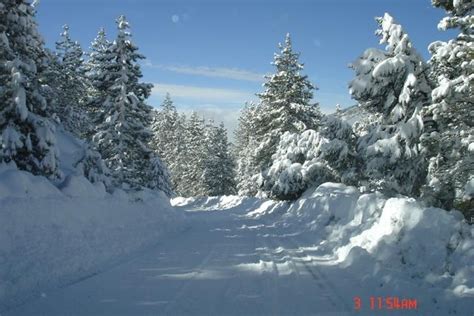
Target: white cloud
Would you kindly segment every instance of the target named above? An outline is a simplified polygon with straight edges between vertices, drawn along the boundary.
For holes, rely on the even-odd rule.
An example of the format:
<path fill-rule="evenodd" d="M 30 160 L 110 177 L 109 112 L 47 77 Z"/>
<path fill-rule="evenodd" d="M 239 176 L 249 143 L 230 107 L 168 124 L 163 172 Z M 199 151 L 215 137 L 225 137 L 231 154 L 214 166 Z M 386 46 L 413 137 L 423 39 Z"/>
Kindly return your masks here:
<path fill-rule="evenodd" d="M 170 92 L 171 98 L 181 98 L 196 101 L 192 103 L 201 102 L 222 102 L 228 104 L 242 104 L 255 98 L 253 94 L 248 92 L 239 90 L 192 86 L 184 85 L 179 85 L 160 83 L 155 83 L 151 94 L 161 97 Z"/>
<path fill-rule="evenodd" d="M 145 66 L 169 71 L 177 73 L 211 77 L 223 78 L 237 80 L 256 82 L 264 82 L 263 74 L 241 69 L 235 68 L 216 67 L 198 66 L 172 65 L 155 65 L 148 61 L 145 64 Z"/>

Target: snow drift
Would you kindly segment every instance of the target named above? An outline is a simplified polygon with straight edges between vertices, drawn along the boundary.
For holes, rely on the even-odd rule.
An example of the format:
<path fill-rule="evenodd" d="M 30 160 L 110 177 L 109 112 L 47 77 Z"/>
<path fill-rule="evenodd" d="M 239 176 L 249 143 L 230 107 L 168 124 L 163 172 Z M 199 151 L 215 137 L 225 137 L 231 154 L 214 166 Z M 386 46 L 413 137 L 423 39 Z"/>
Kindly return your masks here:
<path fill-rule="evenodd" d="M 64 285 L 100 271 L 104 267 L 123 259 L 128 254 L 157 243 L 163 234 L 179 228 L 182 223 L 182 213 L 171 208 L 168 199 L 160 192 L 144 191 L 131 195 L 119 190 L 112 194 L 106 193 L 103 184 L 92 184 L 81 176 L 69 175 L 59 188 L 46 179 L 3 165 L 0 169 L 0 222 L 2 226 L 0 233 L 0 311 L 19 303 L 31 296 L 38 294 L 46 289 Z"/>
<path fill-rule="evenodd" d="M 334 264 L 340 264 L 362 278 L 362 287 L 374 289 L 373 295 L 394 295 L 400 293 L 417 297 L 425 304 L 423 311 L 430 310 L 435 313 L 467 312 L 474 309 L 474 228 L 466 223 L 461 213 L 457 211 L 448 212 L 441 209 L 424 207 L 414 199 L 401 197 L 387 199 L 381 193 L 360 194 L 356 188 L 333 183 L 327 183 L 309 190 L 298 200 L 290 206 L 289 210 L 284 216 L 285 226 L 289 223 L 298 229 L 303 225 L 317 243 L 318 252 L 326 255 L 331 254 Z"/>

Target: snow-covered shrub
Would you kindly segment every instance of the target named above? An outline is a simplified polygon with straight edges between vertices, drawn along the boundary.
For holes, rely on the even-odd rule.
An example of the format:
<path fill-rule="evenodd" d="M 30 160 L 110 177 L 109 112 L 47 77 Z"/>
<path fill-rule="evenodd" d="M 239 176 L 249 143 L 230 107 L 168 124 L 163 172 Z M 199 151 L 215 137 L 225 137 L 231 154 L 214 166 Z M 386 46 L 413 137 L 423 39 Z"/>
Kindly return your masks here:
<path fill-rule="evenodd" d="M 317 185 L 329 181 L 338 181 L 348 184 L 357 184 L 359 163 L 355 153 L 356 137 L 350 125 L 339 118 L 333 115 L 324 117 L 321 123 L 320 132 L 308 130 L 300 134 L 286 132 L 281 138 L 277 151 L 273 157 L 273 165 L 262 174 L 263 180 L 263 189 L 270 197 L 280 199 L 296 199 L 310 186 Z"/>
<path fill-rule="evenodd" d="M 76 162 L 75 166 L 79 174 L 83 174 L 90 182 L 95 183 L 102 182 L 106 187 L 110 186 L 109 170 L 108 169 L 99 153 L 91 148 L 86 143 L 83 149 L 84 153 L 80 160 Z"/>
<path fill-rule="evenodd" d="M 310 185 L 318 185 L 324 182 L 335 180 L 336 176 L 335 171 L 329 167 L 325 160 L 321 158 L 321 146 L 330 142 L 319 133 L 313 130 L 308 130 L 300 134 L 287 132 L 282 135 L 277 151 L 273 157 L 273 164 L 263 175 L 264 181 L 263 186 L 263 190 L 272 198 L 289 200 L 298 198 Z"/>

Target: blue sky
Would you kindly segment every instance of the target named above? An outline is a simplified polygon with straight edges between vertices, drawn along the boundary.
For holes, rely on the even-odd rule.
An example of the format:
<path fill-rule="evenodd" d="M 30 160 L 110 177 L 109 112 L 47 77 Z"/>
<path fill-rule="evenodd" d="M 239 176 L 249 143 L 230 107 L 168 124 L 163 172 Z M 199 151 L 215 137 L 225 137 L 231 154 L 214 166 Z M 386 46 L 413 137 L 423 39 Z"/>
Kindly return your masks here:
<path fill-rule="evenodd" d="M 344 107 L 354 104 L 348 93 L 347 84 L 354 75 L 347 65 L 358 57 L 366 48 L 378 46 L 378 40 L 374 33 L 377 27 L 374 18 L 388 12 L 403 26 L 422 55 L 428 59 L 427 45 L 435 40 L 446 40 L 454 35 L 437 30 L 437 23 L 444 15 L 444 11 L 432 7 L 429 0 L 222 0 L 42 0 L 38 8 L 38 23 L 47 45 L 51 48 L 59 36 L 63 24 L 69 24 L 72 38 L 80 42 L 86 51 L 100 27 L 104 26 L 111 40 L 115 35 L 115 18 L 121 14 L 126 15 L 131 24 L 134 41 L 147 58 L 143 65 L 144 80 L 156 84 L 149 104 L 159 106 L 165 92 L 169 91 L 178 108 L 185 111 L 196 109 L 208 117 L 224 122 L 230 130 L 234 129 L 239 110 L 246 100 L 255 99 L 254 93 L 262 92 L 263 74 L 274 71 L 271 63 L 274 53 L 287 32 L 291 34 L 294 48 L 301 53 L 301 60 L 305 65 L 305 72 L 319 89 L 315 94 L 315 100 L 319 102 L 324 113 L 333 111 L 337 102 Z"/>

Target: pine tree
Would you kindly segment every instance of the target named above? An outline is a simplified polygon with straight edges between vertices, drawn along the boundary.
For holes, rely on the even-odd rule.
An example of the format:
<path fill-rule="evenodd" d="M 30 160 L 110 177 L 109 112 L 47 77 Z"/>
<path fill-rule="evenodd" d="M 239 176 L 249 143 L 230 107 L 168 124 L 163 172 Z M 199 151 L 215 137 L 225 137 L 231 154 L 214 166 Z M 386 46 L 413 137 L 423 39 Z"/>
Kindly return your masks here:
<path fill-rule="evenodd" d="M 431 69 L 431 75 L 436 86 L 432 93 L 433 104 L 423 110 L 426 128 L 423 138 L 423 149 L 429 160 L 427 183 L 423 190 L 423 198 L 430 204 L 449 209 L 455 206 L 462 209 L 464 201 L 473 198 L 472 193 L 465 192 L 469 181 L 474 182 L 473 172 L 474 168 L 474 99 L 474 17 L 471 12 L 474 6 L 473 1 L 465 0 L 456 1 L 450 0 L 446 1 L 432 0 L 434 6 L 444 8 L 449 15 L 439 23 L 438 28 L 442 30 L 458 28 L 460 32 L 456 38 L 446 42 L 435 41 L 429 47 L 432 56 L 429 62 Z"/>
<path fill-rule="evenodd" d="M 81 137 L 85 136 L 91 128 L 85 107 L 85 99 L 88 83 L 85 76 L 84 58 L 83 60 L 84 53 L 79 43 L 71 39 L 68 25 L 64 25 L 60 40 L 56 44 L 56 49 L 57 59 L 52 62 L 51 70 L 53 73 L 54 78 L 52 83 L 52 87 L 55 92 L 55 111 L 65 129 Z"/>
<path fill-rule="evenodd" d="M 276 73 L 270 76 L 266 76 L 267 82 L 264 83 L 265 91 L 258 95 L 260 99 L 260 103 L 256 111 L 256 138 L 258 145 L 256 156 L 256 161 L 258 168 L 262 171 L 266 169 L 272 162 L 272 156 L 275 152 L 281 135 L 286 132 L 302 132 L 308 129 L 312 129 L 317 130 L 321 116 L 318 104 L 312 103 L 313 93 L 314 87 L 305 75 L 301 75 L 300 71 L 303 70 L 303 64 L 299 63 L 299 54 L 293 51 L 290 35 L 287 34 L 284 45 L 280 45 L 280 54 L 275 54 L 273 65 L 276 67 Z"/>
<path fill-rule="evenodd" d="M 356 71 L 356 78 L 350 82 L 350 92 L 352 96 L 365 109 L 377 115 L 380 119 L 377 123 L 367 127 L 364 136 L 360 137 L 358 147 L 359 152 L 365 162 L 362 174 L 366 176 L 367 184 L 371 189 L 377 189 L 390 194 L 399 193 L 413 196 L 418 194 L 425 177 L 424 158 L 420 155 L 419 140 L 423 126 L 420 112 L 422 108 L 430 103 L 430 88 L 427 76 L 427 66 L 412 46 L 408 36 L 387 12 L 383 17 L 376 19 L 379 25 L 377 33 L 380 37 L 380 44 L 387 44 L 385 51 L 374 49 L 368 49 L 351 67 Z"/>
<path fill-rule="evenodd" d="M 180 195 L 185 196 L 202 196 L 206 195 L 203 175 L 205 159 L 206 159 L 205 132 L 204 120 L 200 118 L 196 111 L 192 113 L 192 114 L 185 124 L 185 140 L 184 138 L 185 147 L 182 154 L 185 159 L 181 160 L 183 161 L 181 178 L 177 190 Z"/>
<path fill-rule="evenodd" d="M 205 134 L 206 154 L 204 165 L 203 176 L 206 194 L 211 196 L 230 195 L 235 193 L 235 183 L 234 164 L 229 149 L 229 144 L 227 138 L 227 132 L 222 122 L 217 128 L 212 121 L 207 125 Z"/>
<path fill-rule="evenodd" d="M 108 52 L 112 44 L 107 38 L 105 31 L 102 27 L 91 45 L 91 51 L 89 55 L 89 58 L 85 64 L 85 75 L 90 84 L 88 87 L 87 95 L 88 97 L 86 107 L 89 119 L 95 126 L 103 120 L 101 113 L 102 105 L 105 103 L 107 96 L 106 92 L 107 88 L 110 84 L 110 79 L 106 77 L 109 72 L 108 70 L 111 66 L 113 56 Z M 91 139 L 93 132 L 86 135 L 86 139 Z"/>
<path fill-rule="evenodd" d="M 145 58 L 137 52 L 138 48 L 132 43 L 128 23 L 124 16 L 117 18 L 118 34 L 116 39 L 107 51 L 107 61 L 105 71 L 100 76 L 105 80 L 98 86 L 107 97 L 101 106 L 100 113 L 103 119 L 97 127 L 97 131 L 93 138 L 108 167 L 110 168 L 116 184 L 123 184 L 134 189 L 145 187 L 156 188 L 156 182 L 161 184 L 162 180 L 150 179 L 150 174 L 159 174 L 156 169 L 156 160 L 149 146 L 152 134 L 149 128 L 151 123 L 151 107 L 144 102 L 150 94 L 152 85 L 138 82 L 142 75 L 138 60 Z"/>
<path fill-rule="evenodd" d="M 152 141 L 152 147 L 156 154 L 167 167 L 170 173 L 173 190 L 177 190 L 179 180 L 181 175 L 180 172 L 180 164 L 183 163 L 181 150 L 183 141 L 182 136 L 183 130 L 183 126 L 176 108 L 173 103 L 169 94 L 167 93 L 159 111 L 155 111 L 155 113 L 152 125 L 153 136 Z"/>
<path fill-rule="evenodd" d="M 27 0 L 5 0 L 0 3 L 0 102 L 1 106 L 0 115 L 0 162 L 15 162 L 19 169 L 30 171 L 34 174 L 54 177 L 59 176 L 57 150 L 55 144 L 55 128 L 50 119 L 50 108 L 40 88 L 40 74 L 46 65 L 47 60 L 42 38 L 38 33 L 35 19 L 35 9 Z"/>
<path fill-rule="evenodd" d="M 184 181 L 188 162 L 187 151 L 187 140 L 186 123 L 187 119 L 185 114 L 179 115 L 176 123 L 176 127 L 175 134 L 176 140 L 174 144 L 172 144 L 175 151 L 175 155 L 172 160 L 169 164 L 169 168 L 171 175 L 172 187 L 177 195 L 184 196 L 182 190 L 185 183 Z"/>
<path fill-rule="evenodd" d="M 362 162 L 357 153 L 357 144 L 358 138 L 351 125 L 335 115 L 325 116 L 320 129 L 320 134 L 328 140 L 328 142 L 321 145 L 319 158 L 327 163 L 327 164 L 334 172 L 338 181 L 347 185 L 357 185 L 360 177 L 360 171 Z"/>
<path fill-rule="evenodd" d="M 255 138 L 255 134 L 256 126 L 254 125 L 254 121 L 256 105 L 248 102 L 242 110 L 239 119 L 239 124 L 235 134 L 236 143 L 234 150 L 234 157 L 236 157 L 236 178 L 238 194 L 245 196 L 252 196 L 256 195 L 258 191 L 258 187 L 256 179 L 259 173 L 255 159 L 255 149 L 257 146 Z"/>
<path fill-rule="evenodd" d="M 146 186 L 151 189 L 160 190 L 164 193 L 169 197 L 174 196 L 174 191 L 170 180 L 171 176 L 167 167 L 160 158 L 156 154 L 152 153 L 151 155 L 149 172 L 148 176 L 146 180 L 147 184 Z"/>
<path fill-rule="evenodd" d="M 275 55 L 273 64 L 276 68 L 276 73 L 270 76 L 265 76 L 268 81 L 264 83 L 265 92 L 258 94 L 261 102 L 242 114 L 247 115 L 241 119 L 241 128 L 246 130 L 244 135 L 250 135 L 245 138 L 243 144 L 239 139 L 237 146 L 242 147 L 244 143 L 247 149 L 237 156 L 239 194 L 253 194 L 265 181 L 262 176 L 272 163 L 272 156 L 276 151 L 281 137 L 285 132 L 296 133 L 301 133 L 306 130 L 311 129 L 317 130 L 320 123 L 321 115 L 318 104 L 312 103 L 314 86 L 310 82 L 306 76 L 300 73 L 303 69 L 303 64 L 299 63 L 299 54 L 293 51 L 291 40 L 288 33 L 284 45 L 280 44 L 280 53 Z"/>
<path fill-rule="evenodd" d="M 152 125 L 153 134 L 154 132 L 152 143 L 154 149 L 158 155 L 169 166 L 176 156 L 177 138 L 178 121 L 179 117 L 178 113 L 169 94 L 166 95 L 160 110 L 156 112 Z"/>

